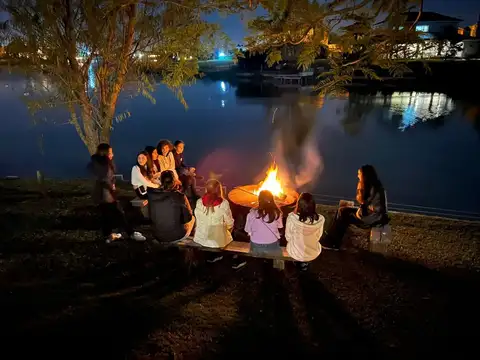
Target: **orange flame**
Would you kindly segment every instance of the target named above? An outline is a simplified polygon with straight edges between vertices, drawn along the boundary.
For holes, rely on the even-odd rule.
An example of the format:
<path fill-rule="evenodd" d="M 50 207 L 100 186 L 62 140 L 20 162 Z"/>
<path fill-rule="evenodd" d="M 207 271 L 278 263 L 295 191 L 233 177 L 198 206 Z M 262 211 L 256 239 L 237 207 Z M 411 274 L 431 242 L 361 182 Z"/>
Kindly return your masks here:
<path fill-rule="evenodd" d="M 275 197 L 280 197 L 284 195 L 284 191 L 282 187 L 281 183 L 277 176 L 278 172 L 278 168 L 275 163 L 267 170 L 267 175 L 263 182 L 261 182 L 259 188 L 254 192 L 257 196 L 261 191 L 266 190 L 270 191 Z"/>

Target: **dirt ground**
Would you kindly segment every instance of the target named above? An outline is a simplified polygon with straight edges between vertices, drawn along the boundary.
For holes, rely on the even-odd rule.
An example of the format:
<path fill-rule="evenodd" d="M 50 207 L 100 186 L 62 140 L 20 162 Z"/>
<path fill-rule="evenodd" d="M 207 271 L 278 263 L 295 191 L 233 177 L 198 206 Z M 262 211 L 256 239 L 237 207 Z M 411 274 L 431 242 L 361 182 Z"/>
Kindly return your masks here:
<path fill-rule="evenodd" d="M 76 358 L 189 359 L 258 356 L 305 358 L 315 356 L 326 358 L 365 353 L 371 358 L 414 358 L 447 353 L 459 356 L 475 351 L 480 317 L 480 224 L 476 223 L 394 213 L 392 222 L 393 242 L 388 257 L 367 252 L 368 233 L 357 230 L 349 231 L 346 251 L 335 252 L 324 251 L 304 274 L 289 262 L 284 272 L 273 269 L 271 261 L 248 258 L 248 266 L 238 271 L 231 269 L 231 260 L 227 255 L 222 262 L 207 265 L 204 253 L 161 248 L 153 243 L 151 237 L 144 244 L 127 241 L 107 245 L 98 237 L 99 217 L 90 199 L 88 183 L 83 181 L 47 182 L 43 197 L 35 183 L 26 181 L 1 181 L 0 186 L 0 358 L 5 359 L 45 355 L 51 358 Z M 141 224 L 141 218 L 126 206 L 128 216 L 136 224 Z M 125 187 L 122 199 L 127 204 L 132 195 Z M 332 208 L 322 206 L 322 212 L 328 217 L 334 212 Z M 149 236 L 148 226 L 144 224 L 136 227 Z"/>

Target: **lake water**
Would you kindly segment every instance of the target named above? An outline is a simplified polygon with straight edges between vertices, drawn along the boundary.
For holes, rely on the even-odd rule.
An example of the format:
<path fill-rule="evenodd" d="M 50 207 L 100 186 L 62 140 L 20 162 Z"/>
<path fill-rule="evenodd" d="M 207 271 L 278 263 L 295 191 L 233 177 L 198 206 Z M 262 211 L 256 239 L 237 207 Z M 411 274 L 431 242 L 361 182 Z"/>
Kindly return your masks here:
<path fill-rule="evenodd" d="M 112 138 L 118 172 L 128 177 L 138 151 L 149 145 L 156 145 L 161 138 L 186 141 L 186 158 L 206 176 L 210 171 L 222 175 L 221 180 L 230 187 L 259 181 L 271 160 L 269 152 L 274 151 L 283 171 L 293 177 L 302 167 L 302 149 L 315 149 L 318 168 L 311 162 L 303 164 L 314 177 L 304 188 L 312 191 L 324 202 L 337 203 L 339 198 L 352 198 L 356 192 L 356 169 L 366 162 L 375 166 L 387 190 L 391 207 L 404 208 L 404 204 L 419 206 L 416 210 L 437 212 L 419 207 L 430 207 L 463 211 L 460 215 L 471 216 L 467 212 L 480 213 L 480 143 L 479 104 L 453 99 L 446 94 L 417 92 L 365 95 L 353 93 L 343 98 L 324 98 L 297 91 L 275 91 L 269 88 L 204 79 L 184 91 L 189 107 L 187 111 L 166 88 L 159 86 L 155 93 L 156 105 L 142 97 L 123 97 L 118 105 L 119 112 L 129 110 L 131 117 L 115 125 Z M 71 126 L 67 124 L 68 114 L 58 109 L 47 112 L 48 122 L 35 125 L 24 103 L 28 96 L 28 81 L 2 72 L 0 76 L 0 104 L 2 111 L 0 141 L 0 176 L 14 175 L 33 178 L 38 168 L 49 178 L 86 177 L 85 167 L 89 159 L 89 154 Z"/>

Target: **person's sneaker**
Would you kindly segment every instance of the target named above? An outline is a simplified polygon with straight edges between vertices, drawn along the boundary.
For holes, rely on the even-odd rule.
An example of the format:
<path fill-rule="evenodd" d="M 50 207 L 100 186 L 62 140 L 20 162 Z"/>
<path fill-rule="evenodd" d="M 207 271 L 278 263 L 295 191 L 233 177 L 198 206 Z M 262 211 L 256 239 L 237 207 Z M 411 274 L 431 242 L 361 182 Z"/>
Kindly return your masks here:
<path fill-rule="evenodd" d="M 215 257 L 211 259 L 208 259 L 207 262 L 209 263 L 214 263 L 222 260 L 223 258 L 223 256 L 219 256 L 221 255 Z"/>
<path fill-rule="evenodd" d="M 108 244 L 114 241 L 122 238 L 122 234 L 120 233 L 113 233 L 106 239 L 106 243 Z"/>
<path fill-rule="evenodd" d="M 299 263 L 298 266 L 301 271 L 307 271 L 309 266 L 309 264 L 305 262 L 301 262 L 303 263 Z"/>
<path fill-rule="evenodd" d="M 242 268 L 248 263 L 244 260 L 243 260 L 236 258 L 238 259 L 234 259 L 232 265 L 232 269 L 233 269 L 237 270 Z"/>
<path fill-rule="evenodd" d="M 135 232 L 131 235 L 131 239 L 137 241 L 145 241 L 146 239 L 145 235 L 144 237 L 140 232 Z"/>

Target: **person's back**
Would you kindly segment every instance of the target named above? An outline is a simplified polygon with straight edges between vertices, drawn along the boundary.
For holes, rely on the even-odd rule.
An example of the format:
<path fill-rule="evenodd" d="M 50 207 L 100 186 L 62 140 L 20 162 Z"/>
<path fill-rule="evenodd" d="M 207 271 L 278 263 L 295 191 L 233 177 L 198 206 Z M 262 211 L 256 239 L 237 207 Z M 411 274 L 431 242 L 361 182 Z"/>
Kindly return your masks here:
<path fill-rule="evenodd" d="M 324 217 L 316 212 L 316 205 L 312 195 L 309 193 L 302 193 L 298 199 L 295 210 L 288 215 L 286 223 L 285 237 L 287 241 L 287 253 L 294 259 L 301 262 L 308 262 L 314 260 L 321 252 L 320 238 L 321 238 L 325 221 Z"/>
<path fill-rule="evenodd" d="M 183 238 L 189 236 L 194 224 L 194 220 L 191 209 L 185 195 L 173 189 L 173 175 L 170 171 L 162 173 L 161 181 L 163 186 L 159 189 L 148 188 L 149 212 L 153 227 L 154 234 L 158 241 L 166 242 L 175 241 Z"/>
<path fill-rule="evenodd" d="M 307 220 L 306 222 L 301 221 L 298 215 L 292 212 L 287 217 L 285 236 L 288 242 L 286 248 L 289 255 L 294 259 L 298 261 L 308 262 L 313 260 L 321 254 L 321 246 L 319 242 L 322 235 L 325 219 L 324 217 L 320 215 L 318 220 L 311 222 Z"/>
<path fill-rule="evenodd" d="M 228 201 L 222 199 L 215 203 L 209 204 L 207 194 L 197 201 L 195 212 L 196 223 L 197 223 L 194 237 L 194 241 L 206 247 L 217 248 L 222 248 L 229 244 L 233 239 L 230 231 L 233 227 L 234 222 Z"/>

